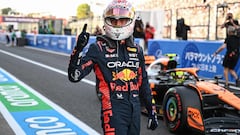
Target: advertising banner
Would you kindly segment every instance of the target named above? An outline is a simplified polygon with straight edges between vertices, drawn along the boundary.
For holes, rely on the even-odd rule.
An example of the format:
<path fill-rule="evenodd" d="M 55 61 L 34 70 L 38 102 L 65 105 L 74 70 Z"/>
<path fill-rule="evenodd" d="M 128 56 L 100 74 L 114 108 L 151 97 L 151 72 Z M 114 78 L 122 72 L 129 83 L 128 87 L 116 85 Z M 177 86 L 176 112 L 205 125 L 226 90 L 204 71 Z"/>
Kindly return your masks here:
<path fill-rule="evenodd" d="M 153 55 L 157 58 L 160 57 L 165 54 L 170 53 L 177 53 L 178 67 L 195 67 L 199 68 L 199 76 L 207 77 L 208 78 L 212 78 L 216 75 L 223 75 L 223 71 L 222 62 L 223 62 L 224 54 L 226 53 L 226 49 L 225 49 L 220 53 L 215 56 L 213 56 L 213 54 L 218 48 L 220 46 L 223 44 L 223 41 L 189 41 L 169 40 L 150 40 L 148 46 L 148 55 Z M 240 61 L 239 61 L 235 69 L 237 72 L 240 77 Z M 234 81 L 233 77 L 229 75 L 230 81 Z"/>
<path fill-rule="evenodd" d="M 216 75 L 223 75 L 223 69 L 222 64 L 224 56 L 226 52 L 226 48 L 220 53 L 215 56 L 213 54 L 219 46 L 223 44 L 223 41 L 189 41 L 191 40 L 186 41 L 180 40 L 154 39 L 150 39 L 148 43 L 147 54 L 149 55 L 153 55 L 158 58 L 168 53 L 176 53 L 178 61 L 178 67 L 195 67 L 199 68 L 199 76 L 207 77 L 208 78 L 212 78 Z M 44 48 L 48 49 L 67 53 L 71 53 L 76 44 L 76 36 L 71 36 L 69 39 L 69 43 L 67 36 L 59 35 L 48 35 L 39 34 L 37 37 L 36 47 Z M 235 69 L 235 70 L 240 77 L 240 60 Z M 89 42 L 88 44 L 95 42 L 96 38 L 95 36 L 90 36 Z M 28 45 L 32 45 L 33 41 L 32 37 L 28 35 Z M 140 44 L 141 47 L 141 39 L 135 39 L 135 43 Z M 230 81 L 234 81 L 234 78 L 232 76 L 228 76 Z M 67 48 L 68 44 L 71 44 L 69 48 Z"/>

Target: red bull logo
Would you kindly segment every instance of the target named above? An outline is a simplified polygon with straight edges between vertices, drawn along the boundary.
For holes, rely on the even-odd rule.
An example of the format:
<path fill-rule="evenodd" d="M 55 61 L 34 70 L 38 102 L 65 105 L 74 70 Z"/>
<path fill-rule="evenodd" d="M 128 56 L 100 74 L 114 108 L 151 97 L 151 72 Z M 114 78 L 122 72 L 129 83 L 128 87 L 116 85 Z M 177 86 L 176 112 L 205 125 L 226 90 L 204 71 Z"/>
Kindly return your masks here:
<path fill-rule="evenodd" d="M 123 71 L 117 73 L 115 72 L 112 73 L 113 77 L 113 79 L 114 81 L 119 79 L 120 80 L 125 81 L 129 81 L 136 78 L 137 77 L 137 73 L 136 73 L 129 69 L 126 69 L 122 70 Z"/>

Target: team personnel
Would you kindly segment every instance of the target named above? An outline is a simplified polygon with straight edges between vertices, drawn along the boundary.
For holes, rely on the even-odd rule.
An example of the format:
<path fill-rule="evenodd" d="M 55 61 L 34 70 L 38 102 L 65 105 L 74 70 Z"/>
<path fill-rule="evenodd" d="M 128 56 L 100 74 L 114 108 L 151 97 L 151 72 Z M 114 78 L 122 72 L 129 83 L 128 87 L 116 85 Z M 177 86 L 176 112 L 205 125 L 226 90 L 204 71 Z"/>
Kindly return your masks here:
<path fill-rule="evenodd" d="M 229 26 L 233 26 L 235 29 L 239 28 L 239 25 L 238 20 L 233 18 L 233 14 L 230 12 L 228 12 L 226 16 L 226 18 L 224 22 L 221 26 L 221 28 L 226 28 L 226 38 L 228 35 L 228 28 Z"/>
<path fill-rule="evenodd" d="M 103 15 L 104 19 L 104 23 L 105 35 L 98 35 L 96 43 L 88 45 L 89 34 L 86 30 L 86 23 L 82 32 L 78 37 L 77 44 L 71 55 L 68 70 L 68 77 L 71 82 L 78 82 L 92 71 L 93 69 L 97 77 L 98 84 L 97 86 L 102 94 L 101 101 L 102 104 L 101 109 L 102 128 L 105 135 L 140 135 L 140 119 L 141 113 L 139 96 L 143 97 L 144 102 L 149 114 L 149 118 L 147 127 L 153 130 L 157 128 L 158 124 L 157 118 L 153 109 L 151 92 L 145 68 L 144 57 L 142 48 L 134 43 L 132 35 L 135 21 L 135 11 L 131 4 L 125 0 L 113 0 L 106 8 Z"/>
<path fill-rule="evenodd" d="M 240 43 L 239 39 L 236 35 L 235 27 L 233 26 L 228 26 L 227 33 L 228 31 L 228 35 L 225 39 L 224 44 L 218 48 L 214 54 L 214 56 L 221 52 L 225 47 L 227 49 L 226 53 L 224 57 L 223 63 L 224 71 L 225 83 L 225 87 L 228 88 L 229 86 L 229 82 L 228 75 L 229 71 L 230 73 L 234 78 L 236 81 L 236 86 L 239 86 L 240 81 L 239 80 L 238 76 L 234 69 L 238 61 L 239 57 L 239 51 Z"/>

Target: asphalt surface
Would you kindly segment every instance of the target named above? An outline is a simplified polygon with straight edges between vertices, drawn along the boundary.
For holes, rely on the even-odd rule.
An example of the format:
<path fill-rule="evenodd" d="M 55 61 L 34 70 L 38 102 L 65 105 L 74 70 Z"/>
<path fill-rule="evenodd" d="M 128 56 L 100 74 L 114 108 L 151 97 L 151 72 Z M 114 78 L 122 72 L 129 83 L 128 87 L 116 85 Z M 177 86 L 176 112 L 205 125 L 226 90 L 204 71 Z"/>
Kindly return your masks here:
<path fill-rule="evenodd" d="M 98 132 L 102 135 L 102 131 L 100 117 L 100 103 L 96 95 L 94 85 L 82 81 L 78 83 L 72 83 L 68 81 L 67 74 L 67 68 L 69 59 L 69 55 L 63 55 L 46 52 L 33 49 L 26 47 L 8 47 L 0 43 L 0 67 L 2 68 L 14 76 L 40 93 L 44 96 L 58 105 Z M 141 135 L 172 135 L 167 129 L 164 125 L 162 120 L 159 120 L 159 127 L 154 131 L 146 129 L 147 121 L 147 117 L 142 114 L 141 121 Z M 40 66 L 8 55 L 1 51 L 13 53 L 18 56 L 32 60 L 57 69 L 63 72 L 56 72 Z M 0 135 L 14 135 L 13 131 L 0 113 Z M 84 79 L 86 79 L 95 82 L 95 78 L 93 72 Z M 186 132 L 184 135 L 188 135 Z"/>

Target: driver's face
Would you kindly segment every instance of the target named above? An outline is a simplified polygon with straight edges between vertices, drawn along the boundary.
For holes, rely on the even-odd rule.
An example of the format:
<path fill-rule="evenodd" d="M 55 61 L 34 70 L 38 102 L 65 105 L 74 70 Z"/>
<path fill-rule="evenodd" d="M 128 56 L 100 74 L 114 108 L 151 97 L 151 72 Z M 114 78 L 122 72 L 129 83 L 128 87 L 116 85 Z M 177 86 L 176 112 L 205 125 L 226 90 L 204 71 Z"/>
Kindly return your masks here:
<path fill-rule="evenodd" d="M 108 24 L 111 24 L 111 26 L 116 27 L 121 27 L 126 26 L 129 22 L 130 19 L 126 18 L 114 19 L 116 18 L 107 18 L 107 20 L 106 20 Z"/>

